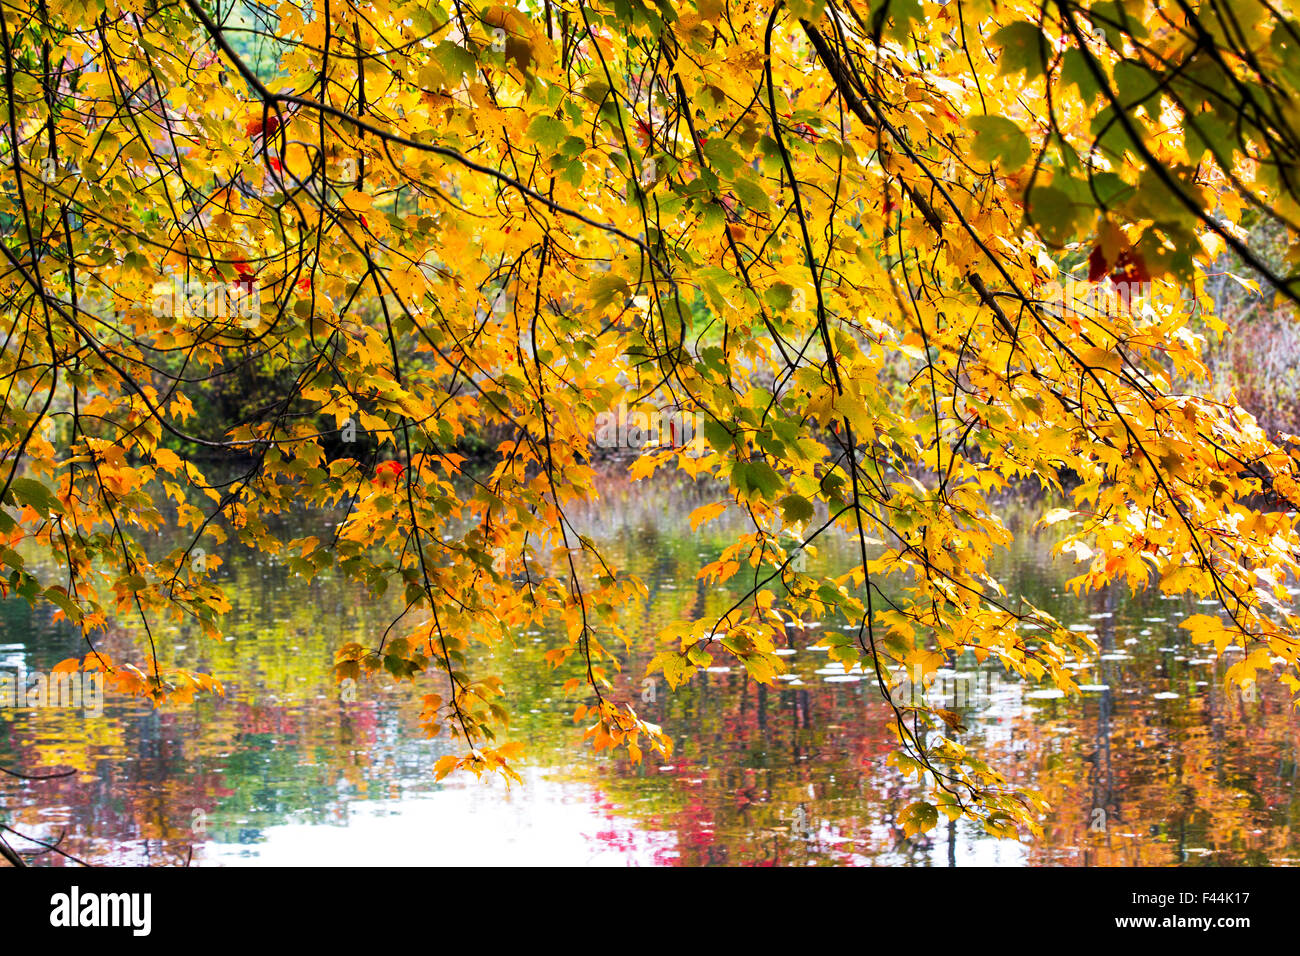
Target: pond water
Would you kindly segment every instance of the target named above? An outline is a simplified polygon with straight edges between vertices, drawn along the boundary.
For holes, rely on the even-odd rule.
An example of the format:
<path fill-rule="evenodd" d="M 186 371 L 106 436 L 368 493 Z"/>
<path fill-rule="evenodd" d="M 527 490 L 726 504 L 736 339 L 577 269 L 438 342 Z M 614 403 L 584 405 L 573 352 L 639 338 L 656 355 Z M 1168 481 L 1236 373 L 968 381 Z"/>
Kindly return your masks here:
<path fill-rule="evenodd" d="M 220 569 L 234 607 L 220 643 L 185 629 L 157 635 L 161 662 L 212 672 L 225 682 L 227 695 L 161 708 L 109 695 L 98 717 L 74 709 L 0 709 L 0 765 L 32 774 L 75 767 L 76 775 L 32 782 L 0 777 L 0 821 L 93 863 L 174 865 L 566 864 L 587 865 L 1171 865 L 1300 864 L 1297 789 L 1300 725 L 1285 688 L 1268 682 L 1248 696 L 1223 688 L 1224 664 L 1190 641 L 1178 621 L 1205 608 L 1150 592 L 1064 593 L 1071 559 L 1050 557 L 1051 540 L 1026 530 L 1042 503 L 1009 504 L 1007 521 L 1021 535 L 998 571 L 1005 587 L 1093 634 L 1102 650 L 1080 696 L 1068 697 L 1005 677 L 999 665 L 966 662 L 940 675 L 961 698 L 967 730 L 958 739 L 980 750 L 1013 781 L 1037 788 L 1053 806 L 1042 839 L 998 840 L 966 822 L 946 823 L 920 837 L 904 838 L 896 817 L 920 792 L 883 763 L 892 747 L 885 708 L 872 685 L 813 651 L 819 629 L 811 626 L 789 642 L 790 673 L 772 687 L 756 684 L 739 668 L 716 668 L 676 690 L 644 678 L 658 628 L 682 616 L 720 613 L 730 592 L 701 585 L 695 572 L 727 543 L 726 519 L 691 534 L 686 515 L 706 500 L 695 487 L 609 483 L 584 523 L 621 566 L 639 573 L 651 592 L 629 628 L 635 637 L 617 691 L 673 737 L 677 751 L 666 763 L 649 755 L 642 765 L 591 751 L 569 717 L 578 701 L 560 690 L 570 670 L 553 671 L 542 659 L 548 635 L 523 633 L 490 664 L 506 681 L 514 738 L 527 743 L 523 785 L 433 778 L 433 765 L 452 745 L 419 732 L 417 695 L 408 686 L 365 680 L 347 701 L 329 673 L 334 650 L 348 640 L 372 642 L 394 611 L 333 578 L 305 582 L 274 563 L 231 551 Z M 75 635 L 19 600 L 0 602 L 0 667 L 37 673 L 84 651 Z M 848 548 L 830 541 L 817 561 L 847 563 Z M 106 649 L 126 651 L 126 634 L 108 634 Z M 10 835 L 20 851 L 39 848 Z M 37 863 L 66 863 L 48 852 Z"/>

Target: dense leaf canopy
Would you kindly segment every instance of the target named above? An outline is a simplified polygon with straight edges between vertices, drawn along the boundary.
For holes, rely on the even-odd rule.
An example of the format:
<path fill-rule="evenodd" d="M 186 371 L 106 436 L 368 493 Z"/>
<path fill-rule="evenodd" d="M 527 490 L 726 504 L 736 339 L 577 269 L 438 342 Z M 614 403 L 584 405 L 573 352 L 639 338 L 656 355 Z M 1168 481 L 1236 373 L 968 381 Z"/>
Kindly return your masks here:
<path fill-rule="evenodd" d="M 794 622 L 824 618 L 831 659 L 873 675 L 896 711 L 897 767 L 928 779 L 932 796 L 908 809 L 909 832 L 965 812 L 1001 835 L 1036 827 L 1041 808 L 958 742 L 961 716 L 889 688 L 926 678 L 962 651 L 1071 691 L 1091 642 L 999 585 L 989 566 L 1012 535 L 999 516 L 998 491 L 1025 481 L 1046 489 L 1084 590 L 1117 582 L 1215 602 L 1186 623 L 1194 640 L 1243 649 L 1228 678 L 1244 683 L 1281 662 L 1293 690 L 1297 623 L 1286 585 L 1299 572 L 1297 449 L 1233 404 L 1210 400 L 1201 347 L 1223 327 L 1206 309 L 1203 276 L 1227 263 L 1270 295 L 1296 301 L 1300 287 L 1249 249 L 1245 228 L 1269 219 L 1293 236 L 1300 213 L 1300 27 L 1286 2 L 918 2 L 528 0 L 516 6 L 393 0 L 212 4 L 204 0 L 5 0 L 0 5 L 4 90 L 0 143 L 1 557 L 6 592 L 53 604 L 93 639 L 111 620 L 138 620 L 145 643 L 137 664 L 87 653 L 119 689 L 160 699 L 220 687 L 216 677 L 161 666 L 147 636 L 188 617 L 216 635 L 226 605 L 215 551 L 227 536 L 280 557 L 304 576 L 332 567 L 407 605 L 388 632 L 338 650 L 340 680 L 383 670 L 424 694 L 427 727 L 464 743 L 437 768 L 514 773 L 501 680 L 484 671 L 481 650 L 543 622 L 559 637 L 548 659 L 573 671 L 579 719 L 597 748 L 667 749 L 667 737 L 612 690 L 628 605 L 643 591 L 570 516 L 594 495 L 601 416 L 668 416 L 674 424 L 628 466 L 634 479 L 670 469 L 718 486 L 720 500 L 692 516 L 697 525 L 734 508 L 749 525 L 701 577 L 745 586 L 728 614 L 669 627 L 651 669 L 675 685 L 717 659 L 736 659 L 760 682 L 783 671 L 776 647 Z M 298 506 L 333 508 L 339 521 L 318 536 L 285 540 L 275 516 Z M 818 538 L 835 533 L 857 541 L 857 566 L 830 570 L 816 560 Z M 256 381 L 272 385 L 221 418 L 209 406 Z M 162 549 L 155 531 L 173 522 L 188 531 L 186 545 Z M 468 441 L 491 438 L 487 464 L 467 458 Z"/>

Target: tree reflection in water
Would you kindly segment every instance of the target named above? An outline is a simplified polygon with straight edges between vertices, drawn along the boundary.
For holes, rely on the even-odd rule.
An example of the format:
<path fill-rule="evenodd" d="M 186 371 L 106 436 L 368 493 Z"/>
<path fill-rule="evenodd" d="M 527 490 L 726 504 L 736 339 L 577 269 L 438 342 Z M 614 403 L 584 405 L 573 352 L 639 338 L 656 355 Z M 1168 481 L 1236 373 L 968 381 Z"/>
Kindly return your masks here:
<path fill-rule="evenodd" d="M 644 680 L 658 630 L 677 617 L 720 613 L 731 594 L 696 580 L 697 567 L 719 553 L 729 529 L 725 518 L 692 535 L 685 516 L 706 499 L 695 488 L 626 487 L 610 481 L 586 524 L 650 589 L 630 628 L 636 636 L 616 690 L 672 734 L 677 748 L 671 763 L 640 765 L 572 748 L 582 730 L 559 718 L 577 705 L 559 690 L 570 674 L 541 660 L 548 635 L 524 632 L 499 663 L 517 719 L 511 733 L 527 743 L 532 770 L 514 792 L 451 780 L 435 785 L 431 767 L 448 745 L 419 735 L 418 702 L 382 683 L 363 682 L 347 702 L 329 674 L 334 648 L 384 627 L 392 611 L 325 577 L 306 585 L 276 565 L 229 553 L 222 568 L 236 602 L 227 640 L 217 645 L 188 629 L 158 636 L 161 658 L 215 672 L 226 684 L 228 696 L 155 711 L 137 700 L 108 698 L 104 716 L 89 720 L 77 712 L 0 710 L 0 765 L 25 769 L 72 767 L 74 776 L 43 781 L 0 780 L 4 821 L 95 862 L 154 864 L 193 863 L 295 862 L 284 854 L 320 855 L 320 863 L 451 862 L 448 846 L 492 845 L 498 861 L 718 865 L 1047 863 L 1097 865 L 1300 863 L 1296 836 L 1297 726 L 1285 689 L 1266 684 L 1247 698 L 1223 690 L 1222 669 L 1176 625 L 1195 609 L 1155 593 L 1065 594 L 1070 566 L 1049 556 L 1050 539 L 1024 534 L 998 570 L 1007 585 L 1075 627 L 1093 629 L 1101 654 L 1080 698 L 1059 699 L 1003 677 L 993 665 L 954 660 L 940 693 L 962 688 L 963 741 L 977 745 L 1014 781 L 1037 787 L 1053 806 L 1041 841 L 997 841 L 964 822 L 945 822 L 925 836 L 905 839 L 896 818 L 920 790 L 884 763 L 892 743 L 875 686 L 813 650 L 820 628 L 791 633 L 788 675 L 769 688 L 735 670 L 708 672 L 676 691 Z M 33 615 L 21 600 L 0 603 L 0 659 L 40 671 L 77 652 L 77 636 Z M 847 566 L 850 552 L 828 540 L 818 560 Z M 110 654 L 125 651 L 132 635 L 114 631 L 101 638 Z M 1008 501 L 1008 524 L 1040 507 Z"/>

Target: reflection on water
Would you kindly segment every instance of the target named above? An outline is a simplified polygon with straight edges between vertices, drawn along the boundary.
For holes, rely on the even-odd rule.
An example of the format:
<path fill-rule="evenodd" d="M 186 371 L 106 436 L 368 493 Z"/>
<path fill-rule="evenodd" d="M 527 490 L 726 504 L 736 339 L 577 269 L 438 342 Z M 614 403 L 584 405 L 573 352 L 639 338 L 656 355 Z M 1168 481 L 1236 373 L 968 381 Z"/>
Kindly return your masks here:
<path fill-rule="evenodd" d="M 198 865 L 515 863 L 598 864 L 1052 864 L 1125 865 L 1300 863 L 1296 795 L 1300 735 L 1286 689 L 1270 684 L 1247 696 L 1223 690 L 1223 668 L 1176 625 L 1196 609 L 1190 601 L 1149 594 L 1062 595 L 1069 568 L 1049 559 L 1050 542 L 1026 534 L 999 571 L 1007 587 L 1095 637 L 1102 651 L 1078 698 L 1004 679 L 997 667 L 966 662 L 940 674 L 950 699 L 958 698 L 968 731 L 958 739 L 981 748 L 1012 780 L 1038 788 L 1054 807 L 1043 840 L 996 841 L 963 821 L 905 840 L 895 819 L 918 791 L 883 763 L 891 747 L 886 711 L 868 681 L 827 661 L 812 625 L 789 642 L 790 671 L 773 687 L 758 686 L 739 669 L 714 668 L 677 691 L 643 679 L 658 628 L 683 615 L 718 614 L 730 592 L 701 585 L 694 573 L 725 544 L 726 520 L 691 535 L 685 516 L 703 500 L 679 488 L 613 487 L 586 523 L 621 565 L 641 574 L 651 594 L 628 629 L 638 637 L 617 690 L 673 736 L 677 749 L 670 763 L 638 766 L 585 749 L 560 686 L 571 674 L 544 664 L 545 635 L 529 632 L 498 653 L 493 670 L 505 677 L 513 714 L 512 737 L 527 742 L 530 763 L 522 787 L 433 778 L 432 767 L 449 743 L 421 737 L 417 695 L 389 683 L 365 682 L 345 701 L 329 675 L 333 650 L 345 641 L 373 639 L 395 610 L 327 578 L 307 584 L 280 567 L 231 553 L 223 566 L 234 608 L 223 643 L 183 629 L 160 637 L 162 661 L 210 671 L 225 681 L 227 696 L 161 709 L 110 695 L 98 719 L 70 710 L 0 710 L 0 765 L 30 772 L 73 767 L 77 775 L 39 782 L 0 778 L 0 820 L 95 863 Z M 77 637 L 16 601 L 0 602 L 0 666 L 39 671 L 81 651 Z M 819 559 L 835 567 L 850 559 L 830 541 Z M 125 634 L 109 634 L 103 644 L 114 657 L 127 651 Z"/>

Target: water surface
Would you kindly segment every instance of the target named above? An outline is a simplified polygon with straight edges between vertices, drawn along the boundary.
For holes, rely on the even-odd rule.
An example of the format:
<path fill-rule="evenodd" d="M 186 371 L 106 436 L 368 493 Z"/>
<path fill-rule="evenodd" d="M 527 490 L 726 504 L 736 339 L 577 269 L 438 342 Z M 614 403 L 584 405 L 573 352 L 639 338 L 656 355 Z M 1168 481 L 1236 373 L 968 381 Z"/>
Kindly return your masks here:
<path fill-rule="evenodd" d="M 0 710 L 0 764 L 30 772 L 72 767 L 75 776 L 39 782 L 0 778 L 0 820 L 90 862 L 158 865 L 365 864 L 786 865 L 1170 865 L 1300 864 L 1297 818 L 1297 718 L 1285 689 L 1268 682 L 1248 697 L 1223 690 L 1223 665 L 1189 642 L 1178 621 L 1205 608 L 1158 593 L 1064 594 L 1071 562 L 1050 558 L 1050 540 L 1025 530 L 1041 503 L 1008 503 L 1008 522 L 1023 533 L 999 570 L 1004 585 L 1097 639 L 1102 654 L 1078 698 L 1006 678 L 999 665 L 962 661 L 941 677 L 964 696 L 965 743 L 982 749 L 1013 781 L 1039 789 L 1053 806 L 1043 839 L 995 840 L 973 824 L 944 822 L 925 836 L 904 838 L 896 817 L 920 792 L 883 763 L 892 742 L 874 685 L 827 662 L 814 625 L 793 636 L 786 658 L 792 669 L 773 687 L 756 684 L 738 667 L 712 669 L 677 691 L 643 681 L 658 629 L 683 615 L 719 614 L 730 592 L 698 583 L 695 572 L 726 544 L 726 521 L 691 534 L 686 515 L 706 500 L 696 488 L 612 484 L 584 523 L 620 565 L 641 575 L 651 593 L 628 628 L 635 637 L 617 691 L 672 735 L 677 750 L 668 762 L 593 754 L 568 716 L 578 701 L 560 690 L 570 671 L 553 671 L 541 658 L 549 637 L 539 632 L 519 633 L 490 666 L 507 680 L 513 737 L 526 741 L 529 756 L 522 786 L 433 777 L 433 765 L 452 745 L 418 731 L 418 694 L 384 681 L 363 681 L 346 701 L 329 673 L 334 649 L 350 639 L 372 644 L 395 610 L 328 576 L 308 583 L 266 559 L 231 551 L 222 569 L 234 607 L 220 643 L 187 629 L 158 635 L 161 662 L 212 672 L 225 682 L 227 695 L 159 709 L 110 695 L 99 718 L 66 709 Z M 0 602 L 0 665 L 40 671 L 83 651 L 77 636 L 19 600 Z M 838 567 L 850 559 L 848 548 L 829 541 L 819 560 Z M 110 633 L 106 649 L 129 657 L 126 633 Z M 66 862 L 48 853 L 38 863 Z"/>

